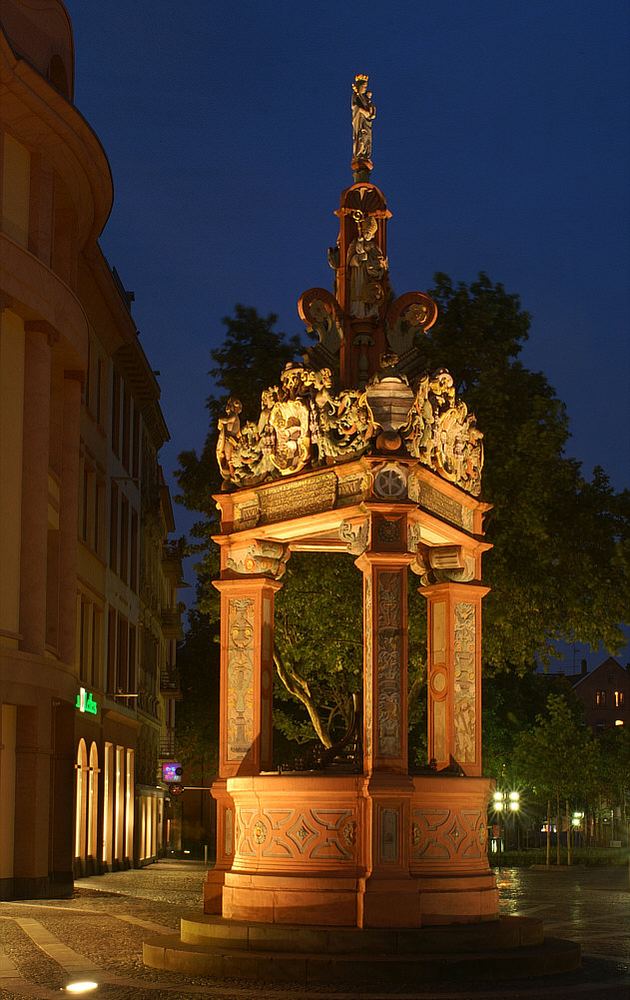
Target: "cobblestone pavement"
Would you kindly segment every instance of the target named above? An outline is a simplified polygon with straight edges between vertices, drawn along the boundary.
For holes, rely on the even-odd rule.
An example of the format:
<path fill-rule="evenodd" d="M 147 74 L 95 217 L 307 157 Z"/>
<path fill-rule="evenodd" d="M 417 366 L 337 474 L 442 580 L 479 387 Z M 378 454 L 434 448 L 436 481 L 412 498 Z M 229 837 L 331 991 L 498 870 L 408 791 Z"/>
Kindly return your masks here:
<path fill-rule="evenodd" d="M 401 990 L 388 994 L 381 991 L 349 992 L 347 987 L 258 986 L 246 980 L 218 981 L 148 969 L 142 963 L 142 939 L 178 929 L 180 916 L 200 915 L 204 865 L 189 862 L 167 861 L 142 869 L 79 880 L 72 900 L 0 902 L 0 1000 L 31 997 L 52 1000 L 73 980 L 94 979 L 100 986 L 88 996 L 112 1000 L 192 1000 L 207 995 L 222 1000 L 296 1000 L 300 997 L 333 997 L 337 1000 L 396 996 L 398 1000 L 414 997 L 430 1000 L 613 1000 L 630 1000 L 630 873 L 625 868 L 536 871 L 523 869 L 502 869 L 498 873 L 503 912 L 543 918 L 547 935 L 581 941 L 584 957 L 583 970 L 566 976 L 498 984 L 431 984 L 412 993 Z"/>

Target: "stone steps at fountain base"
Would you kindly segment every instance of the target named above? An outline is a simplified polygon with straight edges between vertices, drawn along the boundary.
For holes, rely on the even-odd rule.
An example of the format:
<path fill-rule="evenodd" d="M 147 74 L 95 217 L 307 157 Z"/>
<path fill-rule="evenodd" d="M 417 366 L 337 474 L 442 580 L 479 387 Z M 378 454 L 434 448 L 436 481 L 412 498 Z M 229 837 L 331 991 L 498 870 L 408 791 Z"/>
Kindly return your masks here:
<path fill-rule="evenodd" d="M 553 937 L 527 944 L 540 937 L 542 922 L 523 918 L 505 918 L 493 924 L 428 928 L 425 940 L 421 929 L 378 931 L 378 937 L 354 928 L 311 928 L 273 925 L 273 933 L 265 940 L 258 935 L 262 925 L 247 925 L 223 920 L 223 935 L 210 933 L 195 941 L 184 940 L 178 935 L 158 935 L 144 942 L 144 962 L 149 967 L 192 975 L 221 979 L 246 979 L 267 982 L 294 983 L 301 986 L 338 983 L 361 985 L 380 984 L 402 986 L 442 980 L 492 981 L 549 975 L 572 971 L 580 966 L 580 945 Z M 220 932 L 221 918 L 205 922 L 205 926 Z M 323 951 L 312 946 L 325 944 Z M 327 943 L 321 936 L 330 935 Z"/>

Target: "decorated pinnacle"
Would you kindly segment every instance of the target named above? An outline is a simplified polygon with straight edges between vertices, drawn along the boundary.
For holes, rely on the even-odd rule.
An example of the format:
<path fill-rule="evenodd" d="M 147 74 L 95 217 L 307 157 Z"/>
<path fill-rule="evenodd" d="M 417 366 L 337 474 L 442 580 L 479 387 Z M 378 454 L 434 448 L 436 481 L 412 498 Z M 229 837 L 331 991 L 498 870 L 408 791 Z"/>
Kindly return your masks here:
<path fill-rule="evenodd" d="M 372 124 L 376 116 L 376 108 L 372 101 L 372 93 L 368 89 L 369 77 L 364 74 L 357 74 L 352 85 L 352 102 L 353 154 L 352 167 L 355 177 L 355 181 L 368 180 L 373 166 L 371 158 L 372 154 Z"/>

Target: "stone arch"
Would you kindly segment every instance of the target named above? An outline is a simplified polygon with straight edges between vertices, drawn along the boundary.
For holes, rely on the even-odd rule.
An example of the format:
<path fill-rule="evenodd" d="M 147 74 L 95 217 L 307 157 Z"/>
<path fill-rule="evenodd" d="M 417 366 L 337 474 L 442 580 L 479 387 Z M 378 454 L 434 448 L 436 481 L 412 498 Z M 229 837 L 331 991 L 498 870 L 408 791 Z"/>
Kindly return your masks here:
<path fill-rule="evenodd" d="M 85 740 L 81 738 L 78 743 L 75 767 L 76 772 L 75 795 L 75 844 L 74 853 L 76 858 L 85 860 L 87 848 L 87 814 L 88 792 L 88 754 Z"/>
<path fill-rule="evenodd" d="M 98 786 L 99 762 L 98 747 L 94 741 L 90 745 L 89 762 L 89 774 L 86 806 L 87 816 L 86 855 L 96 859 L 98 851 L 97 837 L 98 821 Z"/>

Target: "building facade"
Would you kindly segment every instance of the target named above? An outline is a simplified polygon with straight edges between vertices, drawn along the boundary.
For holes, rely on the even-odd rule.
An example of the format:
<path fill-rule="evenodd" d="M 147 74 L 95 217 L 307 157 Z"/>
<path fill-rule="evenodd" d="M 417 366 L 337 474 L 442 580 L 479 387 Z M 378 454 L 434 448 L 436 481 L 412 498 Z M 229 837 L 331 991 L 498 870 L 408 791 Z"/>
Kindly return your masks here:
<path fill-rule="evenodd" d="M 624 669 L 614 657 L 609 657 L 590 672 L 587 672 L 585 662 L 579 677 L 569 677 L 576 696 L 583 704 L 586 722 L 595 732 L 610 728 L 630 725 L 630 664 Z"/>
<path fill-rule="evenodd" d="M 182 567 L 178 549 L 166 543 L 175 521 L 157 455 L 169 435 L 159 405 L 160 390 L 140 342 L 130 309 L 131 299 L 96 242 L 112 207 L 112 181 L 106 156 L 97 138 L 73 104 L 74 51 L 70 20 L 59 0 L 3 0 L 0 9 L 0 312 L 0 898 L 70 893 L 74 876 L 148 862 L 162 851 L 167 825 L 165 791 L 158 769 L 160 746 L 173 731 L 176 690 L 175 649 L 180 617 L 176 597 Z"/>

